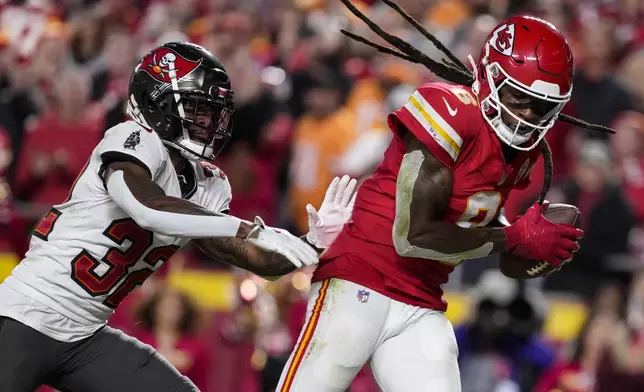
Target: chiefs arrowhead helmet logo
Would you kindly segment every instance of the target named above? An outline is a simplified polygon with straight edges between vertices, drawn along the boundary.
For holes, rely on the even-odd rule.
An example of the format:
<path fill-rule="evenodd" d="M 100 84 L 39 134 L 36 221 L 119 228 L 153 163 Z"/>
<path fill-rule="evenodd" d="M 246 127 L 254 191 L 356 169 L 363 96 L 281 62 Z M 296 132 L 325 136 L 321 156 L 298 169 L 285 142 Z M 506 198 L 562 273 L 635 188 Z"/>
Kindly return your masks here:
<path fill-rule="evenodd" d="M 143 59 L 139 68 L 145 71 L 154 78 L 163 83 L 172 83 L 172 79 L 179 81 L 197 68 L 200 64 L 201 60 L 197 61 L 189 60 L 183 57 L 171 49 L 162 47 L 147 54 Z"/>
<path fill-rule="evenodd" d="M 515 24 L 504 24 L 497 28 L 494 32 L 489 42 L 492 47 L 497 51 L 502 54 L 507 56 L 511 56 L 513 51 L 515 36 Z"/>

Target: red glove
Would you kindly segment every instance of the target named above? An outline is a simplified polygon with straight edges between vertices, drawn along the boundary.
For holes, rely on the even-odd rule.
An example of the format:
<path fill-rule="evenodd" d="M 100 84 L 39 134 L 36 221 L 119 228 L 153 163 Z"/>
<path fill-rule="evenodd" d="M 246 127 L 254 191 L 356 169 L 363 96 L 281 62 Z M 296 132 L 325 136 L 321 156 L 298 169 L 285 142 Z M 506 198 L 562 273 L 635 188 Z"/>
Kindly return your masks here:
<path fill-rule="evenodd" d="M 528 209 L 526 213 L 513 224 L 504 228 L 506 237 L 507 251 L 518 256 L 529 259 L 545 261 L 556 267 L 560 266 L 563 262 L 568 261 L 579 248 L 578 240 L 583 236 L 583 231 L 567 225 L 552 223 L 541 214 L 548 204 L 546 201 L 542 206 L 536 203 Z"/>

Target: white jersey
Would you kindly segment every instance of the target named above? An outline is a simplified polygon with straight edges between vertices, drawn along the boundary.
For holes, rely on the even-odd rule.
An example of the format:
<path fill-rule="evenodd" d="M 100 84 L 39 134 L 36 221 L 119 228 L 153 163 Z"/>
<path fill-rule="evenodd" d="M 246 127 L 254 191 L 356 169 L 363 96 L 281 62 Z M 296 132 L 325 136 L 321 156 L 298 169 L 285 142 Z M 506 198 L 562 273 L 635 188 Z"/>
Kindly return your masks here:
<path fill-rule="evenodd" d="M 84 170 L 74 184 L 67 201 L 53 207 L 36 228 L 25 258 L 0 287 L 0 315 L 15 319 L 55 339 L 62 341 L 75 341 L 88 337 L 105 324 L 113 311 L 129 292 L 140 284 L 189 240 L 156 234 L 140 227 L 112 200 L 106 189 L 102 174 L 107 162 L 128 160 L 139 163 L 148 169 L 153 179 L 169 196 L 182 197 L 214 212 L 227 212 L 231 197 L 230 185 L 224 174 L 214 166 L 207 163 L 191 162 L 181 174 L 176 173 L 166 149 L 158 135 L 130 120 L 111 128 L 93 152 Z"/>

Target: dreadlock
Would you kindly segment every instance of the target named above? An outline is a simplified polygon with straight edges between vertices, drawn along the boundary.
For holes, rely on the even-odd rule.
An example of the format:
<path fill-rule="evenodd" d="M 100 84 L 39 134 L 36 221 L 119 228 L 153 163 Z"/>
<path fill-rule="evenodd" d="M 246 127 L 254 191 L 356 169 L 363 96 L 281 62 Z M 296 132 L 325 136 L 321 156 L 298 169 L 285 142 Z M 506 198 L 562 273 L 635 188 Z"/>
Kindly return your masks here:
<path fill-rule="evenodd" d="M 591 131 L 607 133 L 613 134 L 615 131 L 608 127 L 603 126 L 589 123 L 580 119 L 575 118 L 565 114 L 560 114 L 558 118 L 560 120 L 568 123 Z"/>
<path fill-rule="evenodd" d="M 388 49 L 363 37 L 354 34 L 342 29 L 341 32 L 353 39 L 366 44 L 377 49 L 382 52 L 396 56 L 415 63 L 423 65 L 433 72 L 447 80 L 460 84 L 466 84 L 471 80 L 470 84 L 474 82 L 473 75 L 466 69 L 462 69 L 457 65 L 447 62 L 438 62 L 430 58 L 410 44 L 398 37 L 386 32 L 355 7 L 349 0 L 341 0 L 346 7 L 357 17 L 361 20 L 374 32 L 394 47 L 399 50 L 399 52 Z M 427 37 L 434 37 L 415 21 L 418 29 Z M 391 6 L 396 3 L 388 2 L 387 4 Z M 454 56 L 445 48 L 444 50 Z M 436 38 L 432 39 L 440 43 Z M 408 15 L 409 19 L 414 19 Z M 397 9 L 403 12 L 399 7 Z"/>
<path fill-rule="evenodd" d="M 553 176 L 553 168 L 552 153 L 550 147 L 544 137 L 539 144 L 542 156 L 543 156 L 545 170 L 544 173 L 544 180 L 541 191 L 539 199 L 539 204 L 543 204 L 551 185 Z"/>
<path fill-rule="evenodd" d="M 374 32 L 397 50 L 386 47 L 343 29 L 341 31 L 345 36 L 374 48 L 383 53 L 389 54 L 414 63 L 423 65 L 436 75 L 450 82 L 470 87 L 475 81 L 474 73 L 449 50 L 432 34 L 427 30 L 393 0 L 381 0 L 388 6 L 397 12 L 419 32 L 436 46 L 447 58 L 437 62 L 404 40 L 394 35 L 387 33 L 352 4 L 350 0 L 341 0 L 344 5 L 357 17 L 361 20 Z M 545 172 L 543 185 L 538 203 L 543 204 L 552 182 L 553 170 L 552 154 L 549 146 L 544 137 L 539 144 L 541 153 L 544 159 Z M 595 132 L 614 133 L 612 129 L 599 125 L 591 124 L 584 121 L 564 114 L 559 114 L 558 120 Z"/>

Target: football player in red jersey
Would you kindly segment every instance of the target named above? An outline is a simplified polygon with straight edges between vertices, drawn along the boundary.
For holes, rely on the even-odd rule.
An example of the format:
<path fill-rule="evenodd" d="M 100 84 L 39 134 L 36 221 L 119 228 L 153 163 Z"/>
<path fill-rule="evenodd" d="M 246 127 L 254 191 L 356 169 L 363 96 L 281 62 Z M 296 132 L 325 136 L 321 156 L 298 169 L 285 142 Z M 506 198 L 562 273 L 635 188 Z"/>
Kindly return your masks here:
<path fill-rule="evenodd" d="M 344 34 L 383 51 L 426 66 L 450 83 L 431 82 L 418 88 L 403 107 L 390 114 L 388 121 L 394 137 L 378 169 L 360 186 L 351 218 L 334 241 L 333 236 L 318 241 L 318 247 L 328 247 L 314 275 L 306 323 L 279 383 L 278 392 L 344 392 L 358 371 L 369 361 L 381 389 L 390 392 L 457 392 L 461 390 L 454 331 L 444 314 L 447 304 L 443 301 L 441 285 L 447 282 L 450 272 L 465 259 L 478 258 L 505 251 L 521 257 L 546 261 L 557 267 L 569 260 L 578 249 L 582 231 L 567 225 L 554 224 L 543 217 L 544 196 L 551 179 L 547 177 L 540 203 L 536 203 L 519 219 L 509 226 L 494 225 L 511 190 L 524 187 L 530 182 L 530 170 L 542 153 L 551 175 L 550 153 L 543 137 L 559 118 L 593 129 L 611 131 L 559 114 L 572 92 L 573 57 L 567 41 L 555 27 L 541 19 L 518 16 L 501 23 L 488 35 L 478 63 L 473 63 L 475 75 L 392 1 L 386 1 L 446 53 L 450 61 L 436 62 L 398 38 L 383 31 L 347 1 L 343 0 L 350 10 L 397 50 L 386 48 L 351 33 Z"/>

